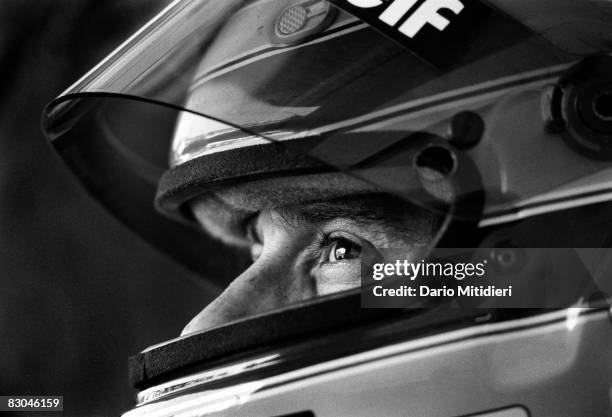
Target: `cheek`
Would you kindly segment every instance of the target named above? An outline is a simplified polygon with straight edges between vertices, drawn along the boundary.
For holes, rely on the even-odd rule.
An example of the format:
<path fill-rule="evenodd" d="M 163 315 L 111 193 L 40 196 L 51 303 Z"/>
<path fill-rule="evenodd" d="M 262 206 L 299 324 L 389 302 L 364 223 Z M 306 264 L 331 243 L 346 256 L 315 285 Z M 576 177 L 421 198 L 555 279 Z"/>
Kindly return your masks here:
<path fill-rule="evenodd" d="M 279 239 L 272 242 L 268 241 L 262 246 L 260 255 L 245 274 L 250 276 L 252 291 L 272 297 L 277 301 L 282 300 L 284 304 L 306 300 L 316 295 L 316 287 L 311 272 L 312 268 L 310 257 L 303 251 L 303 247 L 296 243 L 296 239 Z"/>
<path fill-rule="evenodd" d="M 359 288 L 361 284 L 361 263 L 359 259 L 354 260 L 324 264 L 319 267 L 316 272 L 316 279 L 317 293 L 320 295 L 327 295 L 343 291 Z"/>

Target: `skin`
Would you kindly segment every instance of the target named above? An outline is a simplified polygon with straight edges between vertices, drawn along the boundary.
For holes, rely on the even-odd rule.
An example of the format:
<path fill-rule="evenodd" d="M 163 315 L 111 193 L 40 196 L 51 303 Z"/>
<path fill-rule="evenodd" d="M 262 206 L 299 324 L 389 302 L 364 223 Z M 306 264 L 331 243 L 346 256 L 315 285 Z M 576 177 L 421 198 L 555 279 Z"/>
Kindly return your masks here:
<path fill-rule="evenodd" d="M 246 225 L 244 238 L 248 240 L 253 262 L 242 274 L 235 278 L 222 294 L 193 318 L 183 331 L 183 335 L 207 329 L 250 316 L 262 313 L 316 297 L 356 288 L 360 286 L 360 269 L 362 256 L 378 255 L 378 250 L 382 248 L 402 249 L 411 257 L 421 256 L 433 239 L 439 221 L 430 213 L 398 200 L 377 196 L 363 196 L 354 198 L 345 198 L 329 202 L 259 211 Z M 196 218 L 201 219 L 204 214 L 196 203 L 193 207 Z"/>

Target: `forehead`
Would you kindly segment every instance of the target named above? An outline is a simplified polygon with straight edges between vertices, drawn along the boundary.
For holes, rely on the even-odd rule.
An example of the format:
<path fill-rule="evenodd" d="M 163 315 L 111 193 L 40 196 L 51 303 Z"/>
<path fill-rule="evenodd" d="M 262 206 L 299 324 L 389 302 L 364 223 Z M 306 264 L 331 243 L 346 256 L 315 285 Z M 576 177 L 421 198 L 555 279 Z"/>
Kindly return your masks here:
<path fill-rule="evenodd" d="M 404 223 L 408 221 L 420 222 L 431 217 L 431 213 L 412 204 L 390 195 L 382 194 L 365 194 L 361 195 L 346 196 L 328 200 L 284 207 L 277 209 L 281 213 L 286 214 L 289 218 L 316 223 L 326 222 L 339 218 L 349 219 L 361 224 L 378 223 Z"/>
<path fill-rule="evenodd" d="M 276 213 L 290 226 L 297 227 L 307 224 L 321 225 L 341 220 L 365 232 L 386 234 L 395 238 L 410 237 L 410 240 L 429 240 L 440 222 L 437 216 L 426 210 L 392 196 L 381 194 L 364 194 L 347 196 L 320 201 L 268 208 L 250 211 L 234 206 L 214 195 L 201 196 L 193 201 L 191 207 L 201 226 L 209 233 L 230 244 L 241 246 L 247 245 L 247 226 L 263 211 Z"/>

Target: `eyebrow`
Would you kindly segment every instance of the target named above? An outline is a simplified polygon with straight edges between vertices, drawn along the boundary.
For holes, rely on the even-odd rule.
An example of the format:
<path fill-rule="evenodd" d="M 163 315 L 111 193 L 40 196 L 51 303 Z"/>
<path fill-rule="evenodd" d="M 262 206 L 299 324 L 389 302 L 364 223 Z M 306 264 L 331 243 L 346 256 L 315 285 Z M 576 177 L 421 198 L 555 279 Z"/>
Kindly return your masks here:
<path fill-rule="evenodd" d="M 367 194 L 340 198 L 328 201 L 313 203 L 304 205 L 284 207 L 276 210 L 289 224 L 297 224 L 302 221 L 314 223 L 323 223 L 339 219 L 347 219 L 352 221 L 360 227 L 370 227 L 374 224 L 388 231 L 396 231 L 401 230 L 402 234 L 410 235 L 412 240 L 422 238 L 431 238 L 438 228 L 441 222 L 441 218 L 430 211 L 393 196 L 374 194 Z"/>

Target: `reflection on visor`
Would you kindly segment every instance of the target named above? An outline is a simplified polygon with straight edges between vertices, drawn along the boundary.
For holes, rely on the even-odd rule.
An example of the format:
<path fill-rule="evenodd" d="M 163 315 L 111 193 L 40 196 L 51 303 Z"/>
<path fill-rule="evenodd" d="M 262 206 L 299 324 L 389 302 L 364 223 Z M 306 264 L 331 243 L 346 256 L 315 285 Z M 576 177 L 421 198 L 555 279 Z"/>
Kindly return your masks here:
<path fill-rule="evenodd" d="M 238 129 L 218 121 L 188 112 L 182 112 L 179 116 L 172 146 L 171 155 L 171 166 L 176 166 L 200 156 L 222 150 L 227 150 L 232 148 L 252 146 L 257 144 L 268 143 L 268 140 L 255 135 L 249 135 Z"/>

